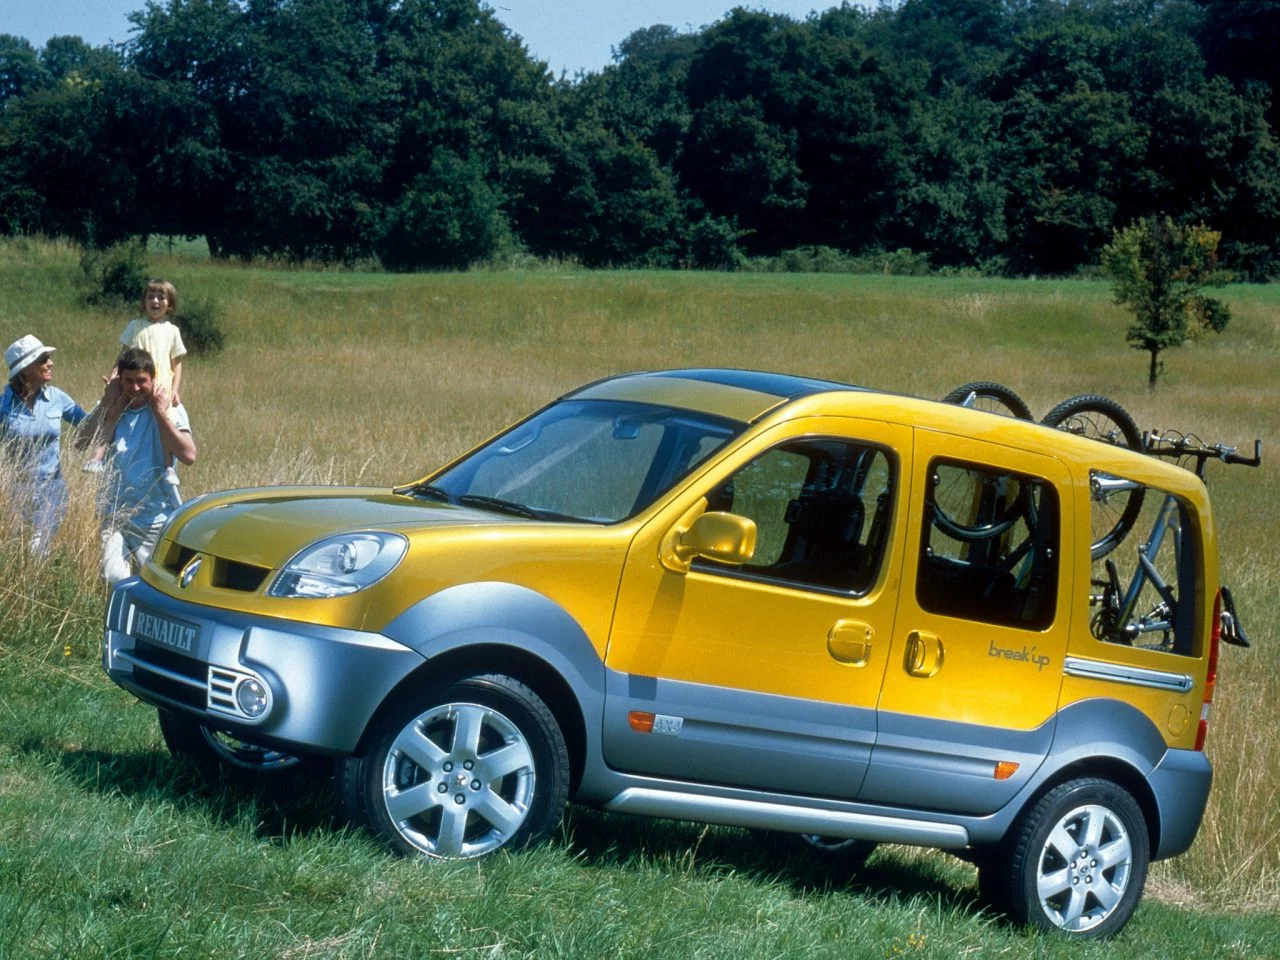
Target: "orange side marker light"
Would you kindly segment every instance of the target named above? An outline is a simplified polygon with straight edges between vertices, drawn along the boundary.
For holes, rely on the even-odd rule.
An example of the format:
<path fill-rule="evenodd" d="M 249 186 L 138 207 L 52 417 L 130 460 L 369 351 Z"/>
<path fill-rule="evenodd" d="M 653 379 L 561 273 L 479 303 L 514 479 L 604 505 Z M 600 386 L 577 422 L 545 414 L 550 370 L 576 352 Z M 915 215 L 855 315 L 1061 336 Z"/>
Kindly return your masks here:
<path fill-rule="evenodd" d="M 1018 769 L 1020 765 L 1018 763 L 1010 761 L 999 761 L 995 764 L 994 771 L 994 778 L 1001 781 L 1009 779 Z"/>
<path fill-rule="evenodd" d="M 628 715 L 628 721 L 631 729 L 639 733 L 651 733 L 654 725 L 655 715 L 652 713 L 637 711 L 631 711 Z"/>

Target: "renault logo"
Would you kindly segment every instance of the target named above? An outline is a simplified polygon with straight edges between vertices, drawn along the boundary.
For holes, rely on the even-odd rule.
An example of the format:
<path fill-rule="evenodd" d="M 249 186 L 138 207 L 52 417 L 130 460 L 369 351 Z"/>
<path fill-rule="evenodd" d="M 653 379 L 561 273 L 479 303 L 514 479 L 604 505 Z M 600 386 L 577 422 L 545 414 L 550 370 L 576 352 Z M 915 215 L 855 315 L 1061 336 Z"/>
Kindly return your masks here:
<path fill-rule="evenodd" d="M 180 588 L 186 588 L 192 582 L 202 563 L 202 555 L 197 555 L 185 565 L 180 574 L 179 583 Z"/>

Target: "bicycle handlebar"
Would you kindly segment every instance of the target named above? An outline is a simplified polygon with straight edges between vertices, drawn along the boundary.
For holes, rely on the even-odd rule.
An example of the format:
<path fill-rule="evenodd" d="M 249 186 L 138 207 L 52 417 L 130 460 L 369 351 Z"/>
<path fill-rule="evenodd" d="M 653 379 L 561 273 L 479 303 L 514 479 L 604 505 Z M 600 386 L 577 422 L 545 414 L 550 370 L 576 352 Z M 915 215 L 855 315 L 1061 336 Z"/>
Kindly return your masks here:
<path fill-rule="evenodd" d="M 1256 467 L 1261 464 L 1261 439 L 1255 439 L 1253 457 L 1246 457 L 1236 454 L 1236 447 L 1220 443 L 1209 445 L 1194 434 L 1185 434 L 1173 430 L 1167 431 L 1149 431 L 1143 435 L 1143 449 L 1150 455 L 1177 459 L 1190 456 L 1196 460 L 1195 473 L 1202 478 L 1205 464 L 1208 460 L 1219 460 L 1224 463 Z"/>

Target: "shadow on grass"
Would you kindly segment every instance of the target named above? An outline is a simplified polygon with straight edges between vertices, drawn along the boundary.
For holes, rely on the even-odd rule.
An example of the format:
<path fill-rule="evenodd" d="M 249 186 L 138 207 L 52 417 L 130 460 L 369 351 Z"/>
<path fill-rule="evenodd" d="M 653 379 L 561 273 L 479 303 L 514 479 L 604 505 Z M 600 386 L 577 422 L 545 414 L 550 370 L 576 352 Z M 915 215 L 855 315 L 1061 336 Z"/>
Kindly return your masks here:
<path fill-rule="evenodd" d="M 789 838 L 726 827 L 616 815 L 579 807 L 569 807 L 558 843 L 579 863 L 588 868 L 649 867 L 685 874 L 733 874 L 786 885 L 803 894 L 841 893 L 879 903 L 909 902 L 922 898 L 945 907 L 976 912 L 981 906 L 970 874 L 957 862 L 941 857 L 911 859 L 882 848 L 860 867 L 838 857 L 816 853 Z M 117 753 L 95 750 L 69 750 L 30 738 L 19 745 L 22 751 L 54 762 L 85 790 L 164 802 L 232 828 L 251 820 L 256 837 L 277 845 L 298 837 L 343 830 L 347 825 L 338 807 L 334 778 L 312 770 L 274 775 L 251 783 L 232 778 L 205 779 L 193 764 L 159 751 Z"/>
<path fill-rule="evenodd" d="M 563 828 L 564 843 L 582 864 L 602 868 L 647 864 L 684 872 L 735 874 L 788 885 L 799 893 L 843 893 L 878 902 L 903 902 L 924 898 L 948 908 L 977 911 L 983 904 L 972 881 L 972 875 L 960 861 L 943 856 L 914 858 L 899 856 L 892 848 L 880 847 L 865 864 L 808 849 L 797 837 L 702 824 L 631 817 L 572 807 Z"/>
<path fill-rule="evenodd" d="M 340 829 L 344 823 L 338 811 L 332 777 L 308 769 L 306 773 L 282 772 L 251 783 L 231 778 L 206 780 L 193 764 L 161 752 L 114 753 L 95 750 L 69 750 L 31 738 L 19 744 L 21 751 L 53 761 L 86 790 L 170 803 L 180 810 L 198 811 L 224 825 L 242 824 L 251 815 L 256 836 L 278 844 L 294 837 Z"/>

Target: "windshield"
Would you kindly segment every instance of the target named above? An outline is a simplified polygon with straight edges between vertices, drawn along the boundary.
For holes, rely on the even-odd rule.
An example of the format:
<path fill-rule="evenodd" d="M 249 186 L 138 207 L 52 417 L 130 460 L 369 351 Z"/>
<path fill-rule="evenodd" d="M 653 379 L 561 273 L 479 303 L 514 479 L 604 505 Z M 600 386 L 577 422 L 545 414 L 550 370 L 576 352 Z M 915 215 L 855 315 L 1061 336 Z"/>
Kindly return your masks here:
<path fill-rule="evenodd" d="M 740 422 L 675 408 L 644 403 L 598 400 L 570 400 L 552 405 L 502 435 L 430 482 L 407 491 L 416 495 L 524 516 L 604 523 L 625 519 L 644 509 L 705 458 L 746 427 Z"/>

